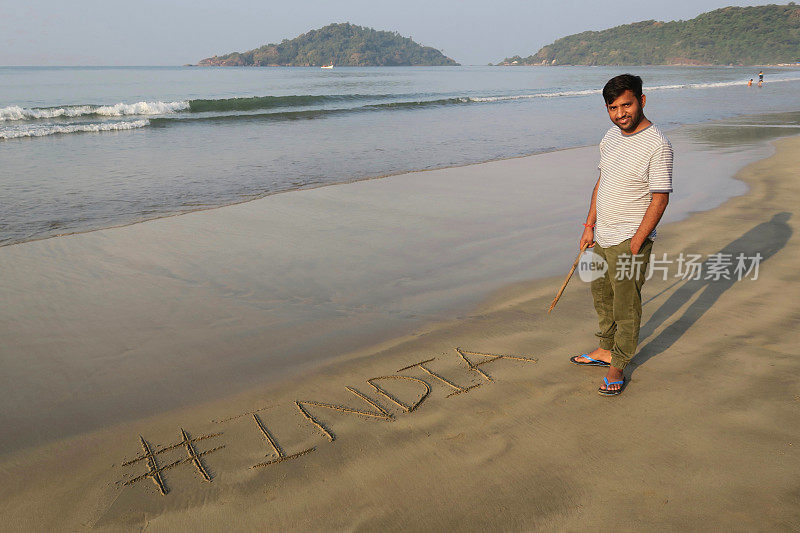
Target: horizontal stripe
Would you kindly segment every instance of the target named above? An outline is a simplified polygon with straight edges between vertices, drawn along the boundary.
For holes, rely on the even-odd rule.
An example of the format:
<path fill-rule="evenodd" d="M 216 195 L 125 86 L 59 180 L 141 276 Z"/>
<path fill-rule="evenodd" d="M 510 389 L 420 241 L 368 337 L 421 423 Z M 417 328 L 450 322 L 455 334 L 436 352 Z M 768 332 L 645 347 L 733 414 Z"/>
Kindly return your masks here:
<path fill-rule="evenodd" d="M 601 247 L 613 246 L 632 237 L 637 230 L 651 201 L 653 192 L 672 193 L 673 151 L 670 142 L 654 124 L 633 135 L 623 135 L 620 129 L 616 127 L 609 129 L 600 144 L 601 159 L 598 167 L 601 172 L 596 201 L 597 218 L 595 239 Z M 649 238 L 655 238 L 656 233 L 654 229 Z"/>

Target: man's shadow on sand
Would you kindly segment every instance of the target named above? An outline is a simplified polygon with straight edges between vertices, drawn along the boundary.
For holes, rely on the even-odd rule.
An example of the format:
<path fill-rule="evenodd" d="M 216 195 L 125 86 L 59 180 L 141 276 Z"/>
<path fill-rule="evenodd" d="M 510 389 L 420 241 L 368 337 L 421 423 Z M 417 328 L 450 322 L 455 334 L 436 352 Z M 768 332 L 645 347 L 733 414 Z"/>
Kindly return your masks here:
<path fill-rule="evenodd" d="M 736 276 L 732 275 L 730 281 L 723 278 L 715 281 L 703 279 L 688 280 L 673 293 L 653 314 L 640 331 L 640 338 L 646 338 L 677 313 L 686 303 L 699 294 L 687 309 L 659 334 L 644 345 L 632 361 L 636 367 L 665 352 L 701 317 L 711 308 L 724 292 L 736 283 Z M 786 245 L 793 232 L 787 223 L 793 213 L 782 212 L 773 216 L 771 220 L 756 226 L 721 249 L 719 253 L 732 254 L 734 267 L 738 254 L 743 253 L 746 259 L 754 257 L 757 253 L 761 254 L 760 266 Z M 702 264 L 701 277 L 705 277 L 709 262 Z M 757 282 L 757 280 L 747 280 L 743 278 L 742 282 Z"/>

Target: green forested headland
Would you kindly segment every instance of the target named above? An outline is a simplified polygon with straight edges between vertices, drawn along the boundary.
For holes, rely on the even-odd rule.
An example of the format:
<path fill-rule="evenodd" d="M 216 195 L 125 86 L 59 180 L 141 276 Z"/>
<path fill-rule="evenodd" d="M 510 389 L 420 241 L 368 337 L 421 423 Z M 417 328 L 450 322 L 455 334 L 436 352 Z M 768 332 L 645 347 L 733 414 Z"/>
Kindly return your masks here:
<path fill-rule="evenodd" d="M 204 59 L 199 62 L 199 66 L 320 66 L 324 65 L 349 66 L 372 66 L 459 65 L 455 61 L 433 48 L 420 45 L 409 38 L 403 37 L 396 32 L 380 31 L 347 23 L 336 23 L 316 30 L 312 30 L 291 40 L 284 39 L 280 44 L 270 44 L 244 52 L 236 52 Z"/>
<path fill-rule="evenodd" d="M 500 65 L 675 65 L 679 64 L 700 65 L 753 65 L 780 64 L 800 62 L 800 7 L 791 2 L 787 5 L 774 5 L 743 7 L 727 7 L 702 14 L 693 19 L 685 21 L 658 22 L 652 20 L 624 25 L 601 31 L 589 31 L 564 37 L 540 49 L 536 54 L 526 57 L 515 56 L 505 59 Z"/>

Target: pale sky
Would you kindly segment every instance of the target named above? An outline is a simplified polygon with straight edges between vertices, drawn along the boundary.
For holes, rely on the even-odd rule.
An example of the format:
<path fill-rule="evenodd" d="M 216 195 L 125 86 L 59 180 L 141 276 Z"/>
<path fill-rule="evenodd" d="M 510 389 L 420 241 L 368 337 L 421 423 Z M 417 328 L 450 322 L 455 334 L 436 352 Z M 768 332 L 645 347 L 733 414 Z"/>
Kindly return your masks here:
<path fill-rule="evenodd" d="M 729 5 L 761 5 L 769 2 L 718 0 L 618 0 L 611 2 L 592 0 L 482 0 L 411 0 L 395 1 L 371 0 L 294 0 L 288 1 L 220 0 L 0 0 L 0 65 L 178 65 L 196 62 L 211 55 L 251 49 L 272 42 L 277 42 L 334 22 L 348 22 L 381 30 L 397 31 L 421 44 L 435 47 L 462 64 L 487 64 L 515 54 L 526 56 L 560 37 L 587 30 L 598 30 L 636 21 L 689 19 L 701 13 Z"/>

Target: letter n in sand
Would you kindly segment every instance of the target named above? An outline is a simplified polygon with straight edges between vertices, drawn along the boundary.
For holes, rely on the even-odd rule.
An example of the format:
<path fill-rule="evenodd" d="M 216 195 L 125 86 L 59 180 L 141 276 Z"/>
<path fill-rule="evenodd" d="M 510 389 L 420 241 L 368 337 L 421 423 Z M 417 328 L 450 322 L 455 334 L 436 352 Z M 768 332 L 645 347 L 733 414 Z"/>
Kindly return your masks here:
<path fill-rule="evenodd" d="M 358 397 L 373 407 L 377 411 L 368 411 L 344 406 L 312 401 L 295 401 L 296 405 L 306 419 L 316 426 L 331 442 L 335 440 L 335 435 L 323 424 L 308 412 L 308 406 L 322 407 L 342 412 L 354 414 L 389 421 L 394 420 L 394 416 L 376 402 L 351 387 L 344 387 L 350 392 Z"/>

